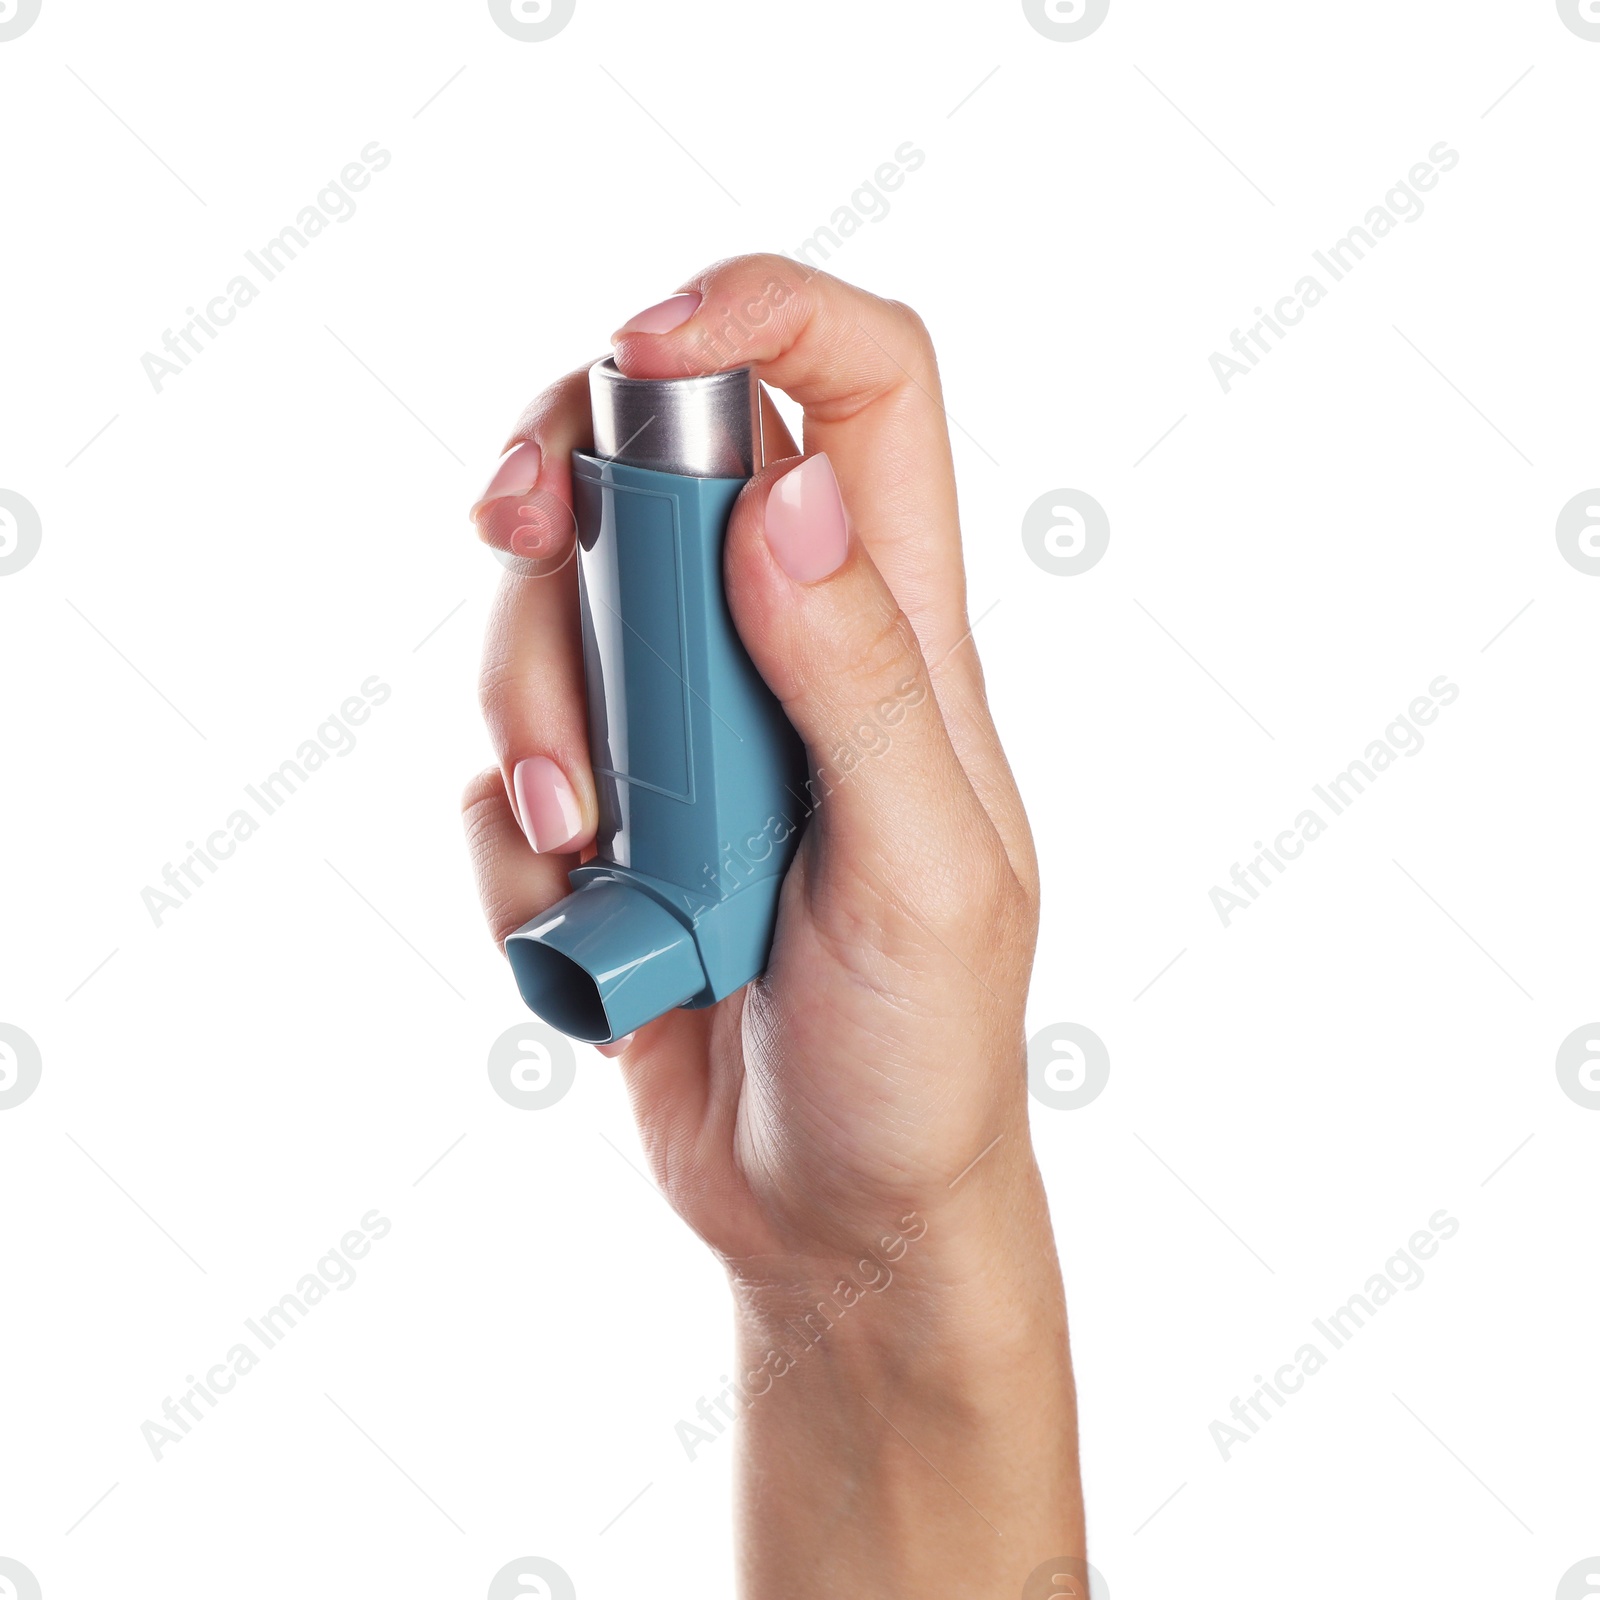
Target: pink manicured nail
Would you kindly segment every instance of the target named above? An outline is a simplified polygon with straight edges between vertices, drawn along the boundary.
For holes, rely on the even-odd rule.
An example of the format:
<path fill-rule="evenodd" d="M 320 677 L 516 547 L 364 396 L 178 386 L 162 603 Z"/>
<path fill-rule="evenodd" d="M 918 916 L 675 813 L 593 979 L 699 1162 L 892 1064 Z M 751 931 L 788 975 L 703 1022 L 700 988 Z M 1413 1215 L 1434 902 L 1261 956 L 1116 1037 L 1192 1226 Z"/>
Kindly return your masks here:
<path fill-rule="evenodd" d="M 596 1046 L 598 1053 L 608 1058 L 614 1058 L 621 1055 L 635 1037 L 633 1032 L 619 1039 Z"/>
<path fill-rule="evenodd" d="M 764 517 L 766 537 L 775 560 L 791 578 L 802 583 L 813 583 L 833 573 L 844 562 L 848 544 L 848 526 L 836 476 L 826 454 L 813 455 L 778 479 L 769 490 Z"/>
<path fill-rule="evenodd" d="M 578 801 L 562 769 L 547 757 L 540 756 L 519 761 L 513 771 L 513 785 L 521 824 L 534 850 L 540 853 L 557 852 L 570 845 L 582 830 L 582 815 Z"/>
<path fill-rule="evenodd" d="M 668 332 L 682 325 L 697 311 L 701 303 L 701 295 L 691 292 L 672 296 L 638 313 L 612 335 L 613 342 L 624 335 L 637 333 L 660 334 Z"/>
<path fill-rule="evenodd" d="M 519 442 L 503 456 L 489 482 L 473 507 L 472 516 L 478 520 L 484 508 L 494 501 L 528 494 L 537 482 L 542 463 L 540 448 L 532 442 Z"/>
<path fill-rule="evenodd" d="M 539 446 L 529 440 L 514 445 L 503 457 L 470 514 L 482 538 L 492 548 L 520 559 L 524 565 L 542 563 L 546 570 L 555 570 L 571 552 L 575 526 L 569 507 L 555 492 L 539 487 L 543 463 Z M 523 575 L 538 575 L 536 566 Z"/>

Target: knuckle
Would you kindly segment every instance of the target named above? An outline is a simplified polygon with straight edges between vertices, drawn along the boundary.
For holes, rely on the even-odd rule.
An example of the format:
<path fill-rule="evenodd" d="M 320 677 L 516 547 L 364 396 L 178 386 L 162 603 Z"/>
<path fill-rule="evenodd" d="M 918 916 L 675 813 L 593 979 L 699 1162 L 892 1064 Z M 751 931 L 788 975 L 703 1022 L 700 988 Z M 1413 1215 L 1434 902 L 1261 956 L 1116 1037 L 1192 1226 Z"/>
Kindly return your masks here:
<path fill-rule="evenodd" d="M 1011 917 L 1021 910 L 1015 879 L 997 841 L 987 841 L 969 852 L 964 859 L 960 885 L 955 891 L 957 909 L 969 921 L 978 921 L 1007 930 L 1012 926 Z"/>
<path fill-rule="evenodd" d="M 468 854 L 471 860 L 490 937 L 497 948 L 503 949 L 506 938 L 524 924 L 529 914 L 527 907 L 519 902 L 514 875 L 503 870 L 509 804 L 499 769 L 489 768 L 469 780 L 461 801 Z"/>
<path fill-rule="evenodd" d="M 700 276 L 704 292 L 719 292 L 735 295 L 758 290 L 766 284 L 774 281 L 797 287 L 801 280 L 795 264 L 787 258 L 773 253 L 749 253 L 722 259 L 715 263 Z"/>
<path fill-rule="evenodd" d="M 933 928 L 964 929 L 983 918 L 990 901 L 984 880 L 989 876 L 974 862 L 949 856 L 940 856 L 922 863 L 917 876 L 914 903 L 918 912 Z"/>
<path fill-rule="evenodd" d="M 488 893 L 485 897 L 483 907 L 490 938 L 495 947 L 503 951 L 508 938 L 522 927 L 528 919 L 507 895 Z"/>
<path fill-rule="evenodd" d="M 753 252 L 722 259 L 709 268 L 704 276 L 709 283 L 738 287 L 761 282 L 772 277 L 780 277 L 788 281 L 795 281 L 795 264 L 786 257 L 771 252 Z"/>
<path fill-rule="evenodd" d="M 504 784 L 499 768 L 489 767 L 473 776 L 465 786 L 461 799 L 461 810 L 470 832 L 475 824 L 475 814 L 483 807 L 504 799 Z"/>
<path fill-rule="evenodd" d="M 1017 903 L 1018 918 L 1027 926 L 1037 927 L 1041 910 L 1041 889 L 1036 863 L 1030 859 L 1013 868 L 1011 879 L 1013 887 L 1012 894 Z"/>
<path fill-rule="evenodd" d="M 1001 878 L 987 852 L 929 848 L 917 852 L 912 863 L 902 863 L 904 876 L 886 880 L 874 921 L 898 943 L 907 943 L 935 962 L 965 950 L 987 953 L 1007 942 L 1013 926 Z"/>
<path fill-rule="evenodd" d="M 907 303 L 890 299 L 887 304 L 897 324 L 910 345 L 920 354 L 931 359 L 935 350 L 930 331 L 920 314 Z"/>
<path fill-rule="evenodd" d="M 1014 870 L 1002 843 L 985 815 L 969 819 L 963 846 L 948 857 L 943 872 L 935 865 L 919 886 L 919 898 L 926 894 L 929 913 L 951 928 L 987 931 L 985 942 L 1009 948 L 1031 925 L 1035 917 L 1027 889 Z"/>
<path fill-rule="evenodd" d="M 698 280 L 704 304 L 698 319 L 699 340 L 707 356 L 718 359 L 764 341 L 762 330 L 775 322 L 787 326 L 805 292 L 805 281 L 792 261 L 777 255 L 755 254 L 730 258 L 709 268 Z"/>
<path fill-rule="evenodd" d="M 480 708 L 492 724 L 496 715 L 511 702 L 522 686 L 516 660 L 512 652 L 499 650 L 492 642 L 481 665 L 478 689 Z"/>
<path fill-rule="evenodd" d="M 848 643 L 843 666 L 843 679 L 873 697 L 888 686 L 899 687 L 909 677 L 921 675 L 920 649 L 915 632 L 905 612 L 897 607 L 875 618 Z"/>
<path fill-rule="evenodd" d="M 1037 885 L 1024 879 L 1006 862 L 1001 873 L 997 893 L 998 910 L 1004 927 L 1016 933 L 1025 933 L 1030 941 L 1037 926 L 1039 911 Z"/>

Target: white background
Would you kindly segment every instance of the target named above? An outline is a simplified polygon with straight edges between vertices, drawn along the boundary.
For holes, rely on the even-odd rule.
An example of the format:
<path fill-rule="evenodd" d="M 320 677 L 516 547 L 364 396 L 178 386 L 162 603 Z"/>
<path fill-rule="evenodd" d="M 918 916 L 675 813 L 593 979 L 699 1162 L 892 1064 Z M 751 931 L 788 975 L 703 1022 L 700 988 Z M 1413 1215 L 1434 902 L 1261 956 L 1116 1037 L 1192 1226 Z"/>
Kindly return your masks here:
<path fill-rule="evenodd" d="M 1597 579 L 1561 558 L 1557 513 L 1597 480 L 1594 181 L 1600 48 L 1564 25 L 1555 3 L 1209 7 L 1119 0 L 1092 38 L 1051 42 L 1016 5 L 661 5 L 591 0 L 547 43 L 512 40 L 480 4 L 45 4 L 36 25 L 1 48 L 0 483 L 38 508 L 41 552 L 0 584 L 0 1019 L 38 1043 L 42 1083 L 0 1123 L 0 1553 L 29 1567 L 46 1596 L 480 1595 L 513 1557 L 557 1561 L 582 1595 L 730 1593 L 729 1443 L 687 1460 L 672 1431 L 730 1367 L 720 1273 L 645 1180 L 616 1069 L 582 1047 L 573 1091 L 546 1111 L 514 1110 L 489 1085 L 488 1048 L 525 1014 L 480 922 L 456 818 L 460 788 L 489 757 L 475 708 L 475 654 L 498 570 L 464 519 L 522 402 L 706 261 L 753 248 L 793 251 L 909 139 L 927 160 L 826 265 L 921 310 L 936 336 L 952 416 L 978 645 L 1042 848 L 1047 899 L 1029 1029 L 1075 1021 L 1107 1042 L 1110 1086 L 1083 1110 L 1032 1109 L 1069 1284 L 1094 1561 L 1114 1595 L 1555 1594 L 1563 1572 L 1599 1552 L 1594 1268 L 1600 1116 L 1560 1090 L 1558 1045 L 1596 1017 Z M 349 1291 L 332 1294 L 158 1465 L 139 1430 L 373 1207 L 393 1222 Z M 1207 1430 L 1442 1207 L 1460 1231 L 1284 1411 L 1225 1463 Z M 1443 140 L 1460 163 L 1259 368 L 1224 395 L 1207 362 Z M 1460 697 L 1274 887 L 1224 929 L 1207 896 L 1444 673 Z M 374 673 L 393 693 L 335 758 L 158 929 L 139 897 Z M 139 362 L 375 139 L 388 170 L 159 395 Z M 1027 506 L 1061 486 L 1094 495 L 1111 517 L 1110 552 L 1081 577 L 1041 573 L 1019 536 Z"/>

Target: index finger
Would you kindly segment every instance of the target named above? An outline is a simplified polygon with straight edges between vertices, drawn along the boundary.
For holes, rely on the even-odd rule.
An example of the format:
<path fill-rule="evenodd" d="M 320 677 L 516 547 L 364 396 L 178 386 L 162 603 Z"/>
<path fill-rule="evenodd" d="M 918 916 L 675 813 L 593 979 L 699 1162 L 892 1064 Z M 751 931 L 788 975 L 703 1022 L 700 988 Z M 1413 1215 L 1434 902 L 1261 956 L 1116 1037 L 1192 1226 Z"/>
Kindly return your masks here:
<path fill-rule="evenodd" d="M 689 280 L 679 294 L 629 320 L 612 338 L 617 365 L 626 376 L 670 379 L 750 365 L 763 381 L 789 393 L 805 410 L 804 447 L 829 455 L 857 533 L 916 632 L 957 754 L 1003 836 L 1019 876 L 1031 886 L 1036 874 L 1025 819 L 987 707 L 978 659 L 970 640 L 954 471 L 935 355 L 927 328 L 913 310 L 777 255 L 752 255 L 717 263 Z"/>
<path fill-rule="evenodd" d="M 931 338 L 914 311 L 778 256 L 756 254 L 720 263 L 691 279 L 684 291 L 626 323 L 612 338 L 617 366 L 628 377 L 673 378 L 752 365 L 762 380 L 789 393 L 805 410 L 805 451 L 827 453 L 833 462 L 856 527 L 914 626 L 930 661 L 948 651 L 965 634 L 964 591 L 953 467 Z"/>

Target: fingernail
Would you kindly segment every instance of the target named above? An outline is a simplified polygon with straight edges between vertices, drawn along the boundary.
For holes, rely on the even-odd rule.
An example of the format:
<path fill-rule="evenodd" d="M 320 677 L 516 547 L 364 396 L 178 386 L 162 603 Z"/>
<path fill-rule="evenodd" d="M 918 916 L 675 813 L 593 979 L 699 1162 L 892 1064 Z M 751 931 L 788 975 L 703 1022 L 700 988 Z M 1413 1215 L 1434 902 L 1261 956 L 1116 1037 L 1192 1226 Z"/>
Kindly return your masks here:
<path fill-rule="evenodd" d="M 622 1038 L 596 1046 L 598 1053 L 608 1058 L 614 1058 L 621 1055 L 635 1037 L 635 1033 L 630 1033 Z"/>
<path fill-rule="evenodd" d="M 842 499 L 832 465 L 825 453 L 811 456 L 777 480 L 768 492 L 764 521 L 766 537 L 775 560 L 793 580 L 811 584 L 831 574 L 842 564 L 847 551 L 848 528 Z"/>
<path fill-rule="evenodd" d="M 680 326 L 694 314 L 701 304 L 701 295 L 691 292 L 674 295 L 636 314 L 612 335 L 613 342 L 624 335 L 637 333 L 656 334 L 666 333 Z"/>
<path fill-rule="evenodd" d="M 481 520 L 482 513 L 493 501 L 527 495 L 537 483 L 542 463 L 541 453 L 536 443 L 520 442 L 505 453 L 484 490 L 474 505 L 471 514 L 475 520 Z"/>
<path fill-rule="evenodd" d="M 557 852 L 570 845 L 582 830 L 582 815 L 578 801 L 562 769 L 547 757 L 540 756 L 519 761 L 513 771 L 513 785 L 521 824 L 534 850 L 540 853 Z"/>
<path fill-rule="evenodd" d="M 570 512 L 556 494 L 539 488 L 543 457 L 538 445 L 526 440 L 513 446 L 502 458 L 470 514 L 483 540 L 495 549 L 529 561 L 552 561 L 570 548 L 575 527 Z"/>

